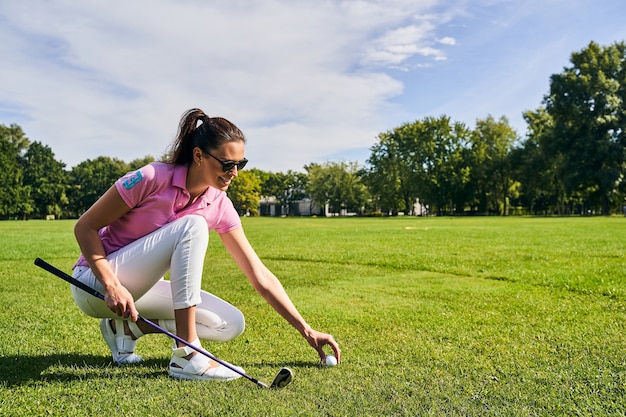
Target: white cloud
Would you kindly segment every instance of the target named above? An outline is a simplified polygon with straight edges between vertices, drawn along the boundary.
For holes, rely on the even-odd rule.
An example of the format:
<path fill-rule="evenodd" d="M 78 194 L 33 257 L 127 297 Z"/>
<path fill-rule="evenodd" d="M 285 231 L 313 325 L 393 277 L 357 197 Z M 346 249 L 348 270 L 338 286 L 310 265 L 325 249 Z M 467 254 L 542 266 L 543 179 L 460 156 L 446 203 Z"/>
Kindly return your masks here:
<path fill-rule="evenodd" d="M 456 41 L 454 38 L 450 37 L 444 37 L 438 40 L 439 43 L 446 45 L 456 45 Z"/>

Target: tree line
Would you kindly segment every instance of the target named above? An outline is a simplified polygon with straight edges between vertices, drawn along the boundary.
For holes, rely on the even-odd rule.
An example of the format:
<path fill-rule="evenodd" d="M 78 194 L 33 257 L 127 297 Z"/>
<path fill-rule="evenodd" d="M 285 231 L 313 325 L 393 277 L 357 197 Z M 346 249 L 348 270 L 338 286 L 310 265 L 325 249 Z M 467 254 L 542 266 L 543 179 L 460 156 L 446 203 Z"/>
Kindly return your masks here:
<path fill-rule="evenodd" d="M 490 115 L 477 121 L 473 129 L 444 115 L 409 122 L 379 134 L 364 165 L 353 162 L 312 163 L 304 166 L 304 172 L 291 171 L 274 173 L 253 169 L 242 171 L 227 191 L 239 213 L 257 215 L 261 201 L 272 201 L 280 207 L 283 214 L 295 214 L 294 204 L 304 199 L 333 213 L 351 212 L 363 215 L 414 214 L 419 201 L 420 213 L 439 214 L 538 214 L 579 215 L 620 213 L 624 210 L 626 193 L 626 45 L 622 41 L 603 47 L 592 41 L 586 48 L 571 54 L 570 65 L 550 78 L 550 87 L 539 108 L 523 113 L 528 129 L 523 138 L 512 128 L 504 115 L 497 119 Z M 62 162 L 56 160 L 52 149 L 38 141 L 31 142 L 19 125 L 0 125 L 0 177 L 4 186 L 0 191 L 0 218 L 78 217 L 122 175 L 155 160 L 150 156 L 128 162 L 104 156 L 85 161 L 68 170 Z"/>

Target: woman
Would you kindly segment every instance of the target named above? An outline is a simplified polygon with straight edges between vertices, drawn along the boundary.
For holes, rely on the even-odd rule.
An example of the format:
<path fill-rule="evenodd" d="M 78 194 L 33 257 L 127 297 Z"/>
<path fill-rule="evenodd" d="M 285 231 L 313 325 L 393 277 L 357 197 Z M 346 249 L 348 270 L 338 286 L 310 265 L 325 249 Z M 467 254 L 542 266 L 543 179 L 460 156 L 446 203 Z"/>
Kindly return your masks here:
<path fill-rule="evenodd" d="M 142 359 L 134 353 L 139 337 L 156 331 L 137 319 L 139 314 L 154 321 L 195 346 L 201 346 L 199 339 L 222 341 L 232 340 L 243 332 L 245 325 L 242 313 L 232 305 L 201 289 L 203 263 L 208 244 L 209 229 L 217 231 L 225 247 L 258 293 L 285 319 L 297 330 L 318 353 L 321 360 L 325 360 L 324 346 L 329 345 L 339 361 L 341 351 L 332 336 L 312 329 L 298 312 L 277 278 L 261 261 L 246 238 L 238 215 L 226 193 L 228 187 L 248 161 L 244 157 L 245 137 L 237 127 L 223 118 L 210 118 L 201 109 L 191 109 L 182 116 L 177 136 L 167 161 L 152 163 L 119 179 L 76 223 L 75 235 L 81 250 L 81 256 L 74 268 L 74 277 L 102 292 L 105 296 L 104 302 L 73 287 L 73 296 L 80 309 L 90 316 L 101 318 L 100 330 L 117 364 L 137 363 Z M 169 371 L 171 376 L 183 379 L 212 380 L 231 380 L 241 375 L 175 341 Z M 162 278 L 168 270 L 170 274 L 169 282 Z"/>

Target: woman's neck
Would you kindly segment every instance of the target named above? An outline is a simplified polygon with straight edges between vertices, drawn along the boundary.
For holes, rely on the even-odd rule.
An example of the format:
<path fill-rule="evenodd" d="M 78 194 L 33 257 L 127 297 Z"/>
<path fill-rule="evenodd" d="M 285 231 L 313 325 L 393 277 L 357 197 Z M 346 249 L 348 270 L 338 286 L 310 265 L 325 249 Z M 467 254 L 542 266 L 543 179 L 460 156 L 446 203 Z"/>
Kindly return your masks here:
<path fill-rule="evenodd" d="M 201 177 L 198 172 L 192 164 L 188 170 L 187 174 L 186 183 L 187 191 L 189 192 L 192 202 L 194 201 L 208 189 L 208 184 L 204 183 Z"/>

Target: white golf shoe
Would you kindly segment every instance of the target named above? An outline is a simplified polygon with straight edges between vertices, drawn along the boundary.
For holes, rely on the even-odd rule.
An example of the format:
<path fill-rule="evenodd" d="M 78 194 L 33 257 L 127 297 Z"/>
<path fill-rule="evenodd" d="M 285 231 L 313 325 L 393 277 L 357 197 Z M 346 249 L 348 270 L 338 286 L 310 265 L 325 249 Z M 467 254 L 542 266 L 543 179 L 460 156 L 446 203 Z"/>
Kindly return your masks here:
<path fill-rule="evenodd" d="M 170 376 L 180 379 L 193 380 L 210 380 L 227 381 L 236 379 L 241 377 L 240 374 L 219 363 L 212 360 L 189 347 L 177 348 L 175 344 L 170 364 L 169 371 Z M 197 347 L 201 347 L 199 340 L 197 338 L 192 344 Z M 196 353 L 188 359 L 183 358 L 192 353 Z M 241 372 L 245 372 L 242 368 L 233 366 Z"/>
<path fill-rule="evenodd" d="M 116 364 L 123 365 L 141 362 L 143 359 L 134 353 L 137 343 L 138 338 L 144 335 L 135 323 L 128 321 L 129 328 L 135 337 L 134 341 L 130 335 L 126 335 L 124 329 L 124 320 L 114 320 L 115 324 L 115 332 L 111 326 L 112 319 L 100 319 L 100 328 L 102 335 L 111 351 L 113 360 Z"/>

